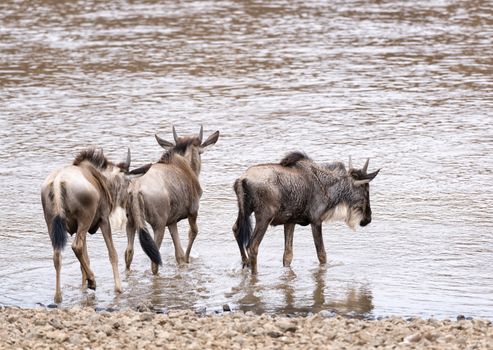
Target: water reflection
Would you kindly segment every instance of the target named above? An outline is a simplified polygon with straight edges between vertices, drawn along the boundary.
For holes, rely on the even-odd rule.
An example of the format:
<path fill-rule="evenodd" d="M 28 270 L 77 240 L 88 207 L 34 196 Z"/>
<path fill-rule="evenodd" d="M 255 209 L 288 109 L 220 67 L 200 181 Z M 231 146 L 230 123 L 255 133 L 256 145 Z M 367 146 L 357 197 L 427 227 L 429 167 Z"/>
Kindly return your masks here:
<path fill-rule="evenodd" d="M 245 273 L 240 284 L 227 293 L 227 297 L 236 300 L 236 307 L 240 310 L 245 311 L 252 311 L 259 314 L 266 312 L 271 312 L 283 314 L 304 314 L 326 310 L 339 314 L 350 314 L 360 316 L 369 316 L 374 308 L 372 295 L 369 286 L 364 286 L 358 287 L 350 286 L 344 291 L 342 296 L 331 296 L 331 290 L 330 279 L 327 284 L 328 272 L 328 268 L 323 265 L 313 270 L 311 277 L 311 288 L 313 291 L 310 297 L 297 298 L 296 281 L 298 278 L 297 274 L 290 268 L 286 268 L 280 278 L 278 283 L 272 288 L 281 292 L 282 299 L 277 300 L 274 307 L 272 307 L 273 301 L 268 299 L 269 292 L 270 287 L 263 284 L 258 277 Z M 336 292 L 340 293 L 340 288 L 338 287 Z M 305 283 L 304 289 L 308 288 Z M 242 295 L 236 299 L 237 295 Z"/>

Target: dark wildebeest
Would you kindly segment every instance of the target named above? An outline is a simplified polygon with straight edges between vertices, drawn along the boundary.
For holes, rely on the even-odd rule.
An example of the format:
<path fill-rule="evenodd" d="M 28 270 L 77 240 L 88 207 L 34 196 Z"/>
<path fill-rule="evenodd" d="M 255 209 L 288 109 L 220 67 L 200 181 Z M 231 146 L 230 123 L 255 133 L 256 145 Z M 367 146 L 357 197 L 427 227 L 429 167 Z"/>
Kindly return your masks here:
<path fill-rule="evenodd" d="M 348 171 L 341 162 L 326 164 L 317 164 L 300 151 L 288 154 L 279 164 L 263 164 L 250 167 L 234 184 L 239 209 L 237 221 L 233 227 L 234 234 L 238 244 L 244 266 L 250 265 L 253 274 L 257 272 L 257 260 L 258 248 L 269 225 L 284 225 L 285 247 L 282 265 L 289 266 L 292 260 L 292 246 L 294 229 L 296 224 L 304 226 L 310 223 L 319 261 L 325 265 L 326 257 L 322 235 L 322 225 L 323 221 L 342 219 L 353 229 L 356 225 L 365 226 L 371 222 L 371 213 L 369 191 L 369 182 L 378 174 L 379 170 L 367 175 L 368 159 L 362 169 L 354 169 L 350 161 Z M 250 219 L 251 213 L 255 214 L 255 227 L 252 234 Z"/>
<path fill-rule="evenodd" d="M 95 233 L 99 227 L 104 237 L 113 271 L 116 292 L 121 292 L 121 284 L 118 269 L 118 260 L 116 251 L 113 244 L 111 231 L 110 218 L 125 213 L 123 209 L 126 205 L 128 187 L 129 181 L 125 175 L 129 171 L 130 161 L 130 150 L 128 150 L 126 161 L 116 165 L 107 160 L 100 148 L 89 148 L 80 152 L 76 157 L 72 165 L 66 166 L 53 172 L 47 177 L 42 186 L 41 197 L 45 218 L 54 251 L 53 258 L 56 271 L 56 287 L 55 302 L 60 303 L 62 299 L 60 284 L 61 252 L 67 241 L 67 232 L 76 236 L 72 244 L 72 249 L 80 262 L 83 286 L 87 281 L 87 285 L 91 290 L 96 288 L 95 276 L 91 269 L 86 244 L 86 233 Z"/>
<path fill-rule="evenodd" d="M 161 259 L 159 252 L 166 226 L 169 229 L 175 249 L 175 257 L 178 263 L 189 262 L 190 251 L 198 232 L 198 228 L 196 222 L 202 190 L 199 181 L 199 176 L 201 168 L 201 154 L 209 147 L 215 144 L 219 136 L 219 130 L 212 134 L 203 143 L 203 130 L 202 126 L 198 136 L 179 137 L 173 126 L 174 143 L 166 141 L 155 135 L 157 142 L 166 150 L 158 162 L 144 166 L 132 172 L 136 174 L 142 172 L 146 172 L 143 176 L 135 180 L 130 186 L 129 197 L 127 229 L 128 246 L 125 252 L 126 268 L 130 269 L 134 251 L 133 247 L 136 229 L 139 233 L 139 239 L 145 252 L 152 259 L 152 273 L 157 274 Z M 180 242 L 177 227 L 177 222 L 188 217 L 190 228 L 188 235 L 189 240 L 185 255 Z M 152 240 L 146 226 L 145 221 L 150 224 L 154 232 L 155 245 L 150 249 Z M 142 242 L 149 243 L 146 248 Z"/>

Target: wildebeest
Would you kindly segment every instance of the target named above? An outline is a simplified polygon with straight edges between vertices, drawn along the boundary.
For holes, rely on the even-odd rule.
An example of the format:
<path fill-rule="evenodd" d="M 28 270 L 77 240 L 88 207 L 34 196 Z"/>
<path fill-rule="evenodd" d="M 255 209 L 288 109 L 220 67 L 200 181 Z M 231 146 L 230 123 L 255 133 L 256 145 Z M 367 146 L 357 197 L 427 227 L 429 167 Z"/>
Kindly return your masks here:
<path fill-rule="evenodd" d="M 320 264 L 326 264 L 326 256 L 322 235 L 322 225 L 323 221 L 342 219 L 353 229 L 356 225 L 365 226 L 371 222 L 371 213 L 369 191 L 369 182 L 378 174 L 379 170 L 367 175 L 368 159 L 362 169 L 353 169 L 350 159 L 348 171 L 343 163 L 317 164 L 301 152 L 293 152 L 286 155 L 279 164 L 264 164 L 252 166 L 239 178 L 235 181 L 234 186 L 239 208 L 237 221 L 232 228 L 240 250 L 243 266 L 250 266 L 252 273 L 257 273 L 257 257 L 259 245 L 269 225 L 284 225 L 285 247 L 282 265 L 289 266 L 292 260 L 292 246 L 294 229 L 296 224 L 304 226 L 310 224 Z M 255 226 L 252 234 L 250 218 L 251 213 L 255 213 Z"/>
<path fill-rule="evenodd" d="M 201 168 L 201 154 L 209 147 L 217 142 L 219 135 L 219 131 L 214 132 L 203 143 L 203 130 L 202 125 L 198 135 L 194 136 L 178 137 L 173 125 L 174 143 L 162 139 L 155 134 L 157 142 L 166 150 L 158 162 L 136 169 L 133 173 L 146 172 L 143 176 L 135 180 L 130 186 L 129 197 L 127 229 L 128 246 L 125 252 L 126 268 L 129 269 L 133 258 L 133 247 L 136 229 L 139 233 L 139 239 L 144 250 L 152 261 L 152 271 L 155 275 L 161 262 L 159 251 L 166 227 L 169 229 L 175 249 L 175 257 L 178 263 L 189 262 L 190 251 L 198 232 L 198 228 L 196 222 L 202 190 L 199 181 L 199 176 Z M 185 255 L 181 246 L 176 223 L 187 217 L 190 227 L 188 235 L 189 239 Z M 154 232 L 155 246 L 151 247 L 151 239 L 145 223 L 149 223 Z"/>
<path fill-rule="evenodd" d="M 89 148 L 79 152 L 71 165 L 62 168 L 53 172 L 47 177 L 42 186 L 41 197 L 44 215 L 54 251 L 53 258 L 56 271 L 56 285 L 55 302 L 60 303 L 62 299 L 60 284 L 61 252 L 67 241 L 67 232 L 76 235 L 71 246 L 80 263 L 83 286 L 87 281 L 87 285 L 91 290 L 96 288 L 95 276 L 90 267 L 90 263 L 87 251 L 86 238 L 86 232 L 93 234 L 100 228 L 104 237 L 113 271 L 116 292 L 121 292 L 121 284 L 118 269 L 118 260 L 116 251 L 113 244 L 110 221 L 110 217 L 125 212 L 129 179 L 124 175 L 129 171 L 130 161 L 130 150 L 128 150 L 126 161 L 115 165 L 107 159 L 100 148 Z"/>

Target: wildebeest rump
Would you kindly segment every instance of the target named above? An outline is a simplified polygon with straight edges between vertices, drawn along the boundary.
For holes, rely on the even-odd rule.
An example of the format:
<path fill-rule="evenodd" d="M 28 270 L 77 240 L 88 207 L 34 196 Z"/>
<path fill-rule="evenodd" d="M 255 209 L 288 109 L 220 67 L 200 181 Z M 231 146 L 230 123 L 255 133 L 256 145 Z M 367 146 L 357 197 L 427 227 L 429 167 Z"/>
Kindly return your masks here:
<path fill-rule="evenodd" d="M 136 229 L 139 233 L 139 239 L 144 250 L 152 261 L 152 271 L 156 274 L 161 260 L 159 249 L 163 239 L 165 228 L 168 227 L 175 247 L 175 257 L 178 263 L 188 262 L 192 246 L 198 232 L 198 228 L 196 222 L 202 190 L 199 181 L 199 176 L 201 168 L 201 154 L 210 146 L 215 144 L 219 136 L 218 130 L 202 142 L 203 128 L 201 127 L 199 134 L 194 136 L 179 137 L 173 127 L 174 143 L 162 139 L 155 134 L 156 139 L 160 146 L 166 149 L 158 163 L 149 164 L 137 169 L 133 173 L 146 172 L 143 176 L 137 179 L 131 184 L 128 210 L 127 232 L 128 244 L 125 252 L 126 268 L 129 269 L 133 258 L 133 246 Z M 188 235 L 189 239 L 186 253 L 183 252 L 178 234 L 177 223 L 186 217 L 189 221 L 190 229 Z M 143 242 L 150 243 L 151 239 L 145 223 L 149 223 L 154 232 L 155 245 L 144 247 Z"/>
<path fill-rule="evenodd" d="M 342 219 L 353 229 L 356 225 L 365 226 L 371 222 L 371 213 L 369 191 L 369 182 L 378 174 L 379 170 L 367 175 L 368 159 L 362 169 L 354 169 L 350 163 L 347 171 L 343 163 L 317 164 L 300 151 L 288 154 L 279 164 L 264 164 L 252 166 L 235 182 L 234 187 L 238 202 L 238 217 L 233 228 L 244 266 L 249 265 L 254 274 L 257 270 L 257 257 L 259 245 L 269 225 L 284 225 L 285 247 L 283 262 L 284 266 L 290 266 L 292 259 L 292 244 L 295 225 L 311 225 L 319 262 L 322 264 L 326 263 L 326 255 L 323 242 L 321 225 L 324 221 Z M 255 227 L 252 232 L 250 217 L 251 213 L 255 213 Z"/>
<path fill-rule="evenodd" d="M 89 258 L 87 253 L 86 232 L 95 233 L 100 227 L 104 237 L 113 271 L 116 292 L 121 292 L 121 284 L 118 269 L 118 260 L 116 251 L 113 244 L 110 221 L 110 216 L 118 212 L 117 208 L 125 208 L 129 181 L 125 174 L 129 171 L 130 161 L 130 150 L 128 150 L 126 161 L 116 165 L 107 160 L 100 148 L 88 148 L 78 154 L 72 164 L 55 171 L 48 176 L 42 185 L 41 196 L 45 219 L 54 250 L 53 258 L 56 271 L 56 291 L 54 300 L 58 304 L 62 299 L 60 284 L 61 252 L 67 241 L 67 232 L 76 236 L 72 244 L 72 248 L 80 263 L 81 267 L 83 286 L 87 281 L 87 286 L 92 289 L 96 289 L 96 284 L 94 274 L 90 268 Z"/>

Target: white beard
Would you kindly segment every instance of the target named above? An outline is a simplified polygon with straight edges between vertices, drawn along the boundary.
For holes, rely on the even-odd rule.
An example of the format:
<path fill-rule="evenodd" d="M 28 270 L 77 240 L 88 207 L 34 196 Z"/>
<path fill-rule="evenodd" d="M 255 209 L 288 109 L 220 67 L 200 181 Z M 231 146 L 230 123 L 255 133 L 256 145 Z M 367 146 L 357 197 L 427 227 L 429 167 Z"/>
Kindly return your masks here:
<path fill-rule="evenodd" d="M 323 221 L 344 221 L 354 232 L 358 226 L 362 219 L 362 215 L 351 210 L 347 204 L 341 203 L 327 212 Z"/>
<path fill-rule="evenodd" d="M 109 217 L 110 224 L 112 232 L 114 232 L 118 230 L 122 230 L 125 228 L 127 221 L 126 213 L 125 209 L 119 206 L 117 206 L 111 213 Z"/>

